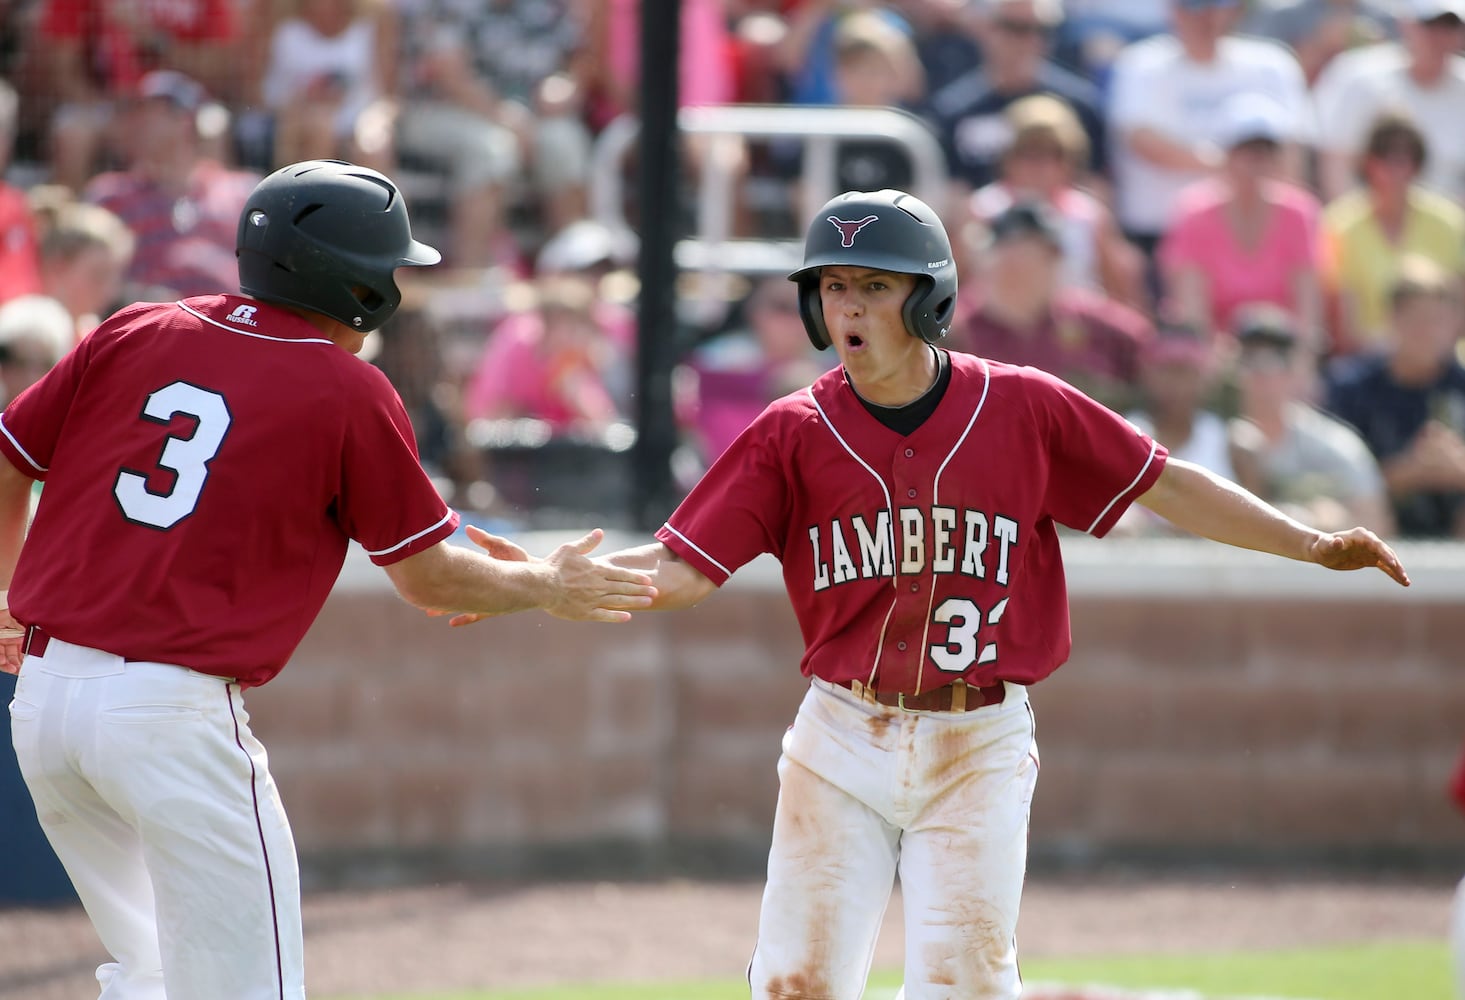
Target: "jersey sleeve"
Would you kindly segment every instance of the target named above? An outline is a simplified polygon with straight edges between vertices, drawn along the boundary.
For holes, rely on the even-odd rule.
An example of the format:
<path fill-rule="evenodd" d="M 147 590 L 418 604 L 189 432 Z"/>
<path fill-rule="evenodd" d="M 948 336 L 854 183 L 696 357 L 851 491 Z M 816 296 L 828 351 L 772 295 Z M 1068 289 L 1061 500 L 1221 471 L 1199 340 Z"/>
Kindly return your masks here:
<path fill-rule="evenodd" d="M 336 518 L 343 531 L 362 545 L 373 562 L 383 567 L 427 549 L 451 535 L 458 525 L 460 517 L 446 505 L 419 462 L 414 432 L 404 407 L 394 389 L 380 372 L 368 366 L 368 388 L 347 418 Z"/>
<path fill-rule="evenodd" d="M 658 540 L 720 587 L 737 569 L 765 551 L 781 554 L 790 505 L 789 480 L 780 454 L 785 436 L 771 410 L 766 410 L 721 454 L 655 536 Z"/>
<path fill-rule="evenodd" d="M 111 336 L 110 322 L 91 334 L 40 379 L 20 393 L 0 414 L 0 451 L 19 471 L 32 478 L 44 481 L 65 421 L 75 399 L 87 366 L 96 347 Z"/>
<path fill-rule="evenodd" d="M 1148 490 L 1157 479 L 1169 454 L 1164 447 L 1129 421 L 1054 376 L 1034 372 L 1042 388 L 1040 396 L 1043 411 L 1039 415 L 1047 436 L 1049 467 L 1045 506 L 1051 517 L 1064 525 L 1102 538 L 1136 499 Z"/>

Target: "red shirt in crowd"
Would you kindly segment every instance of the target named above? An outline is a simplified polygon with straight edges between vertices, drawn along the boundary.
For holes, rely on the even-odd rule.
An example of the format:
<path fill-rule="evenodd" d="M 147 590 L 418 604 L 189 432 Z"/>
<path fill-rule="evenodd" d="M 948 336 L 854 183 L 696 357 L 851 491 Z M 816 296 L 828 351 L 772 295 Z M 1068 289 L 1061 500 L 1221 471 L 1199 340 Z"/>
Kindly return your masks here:
<path fill-rule="evenodd" d="M 44 0 L 38 25 L 42 43 L 64 41 L 80 42 L 87 71 L 95 85 L 117 93 L 128 93 L 146 71 L 160 67 L 161 46 L 170 41 L 196 42 L 233 40 L 237 33 L 236 5 L 229 0 Z"/>
<path fill-rule="evenodd" d="M 41 292 L 42 287 L 39 273 L 38 242 L 35 221 L 24 193 L 8 185 L 0 184 L 0 303 L 19 296 Z"/>
<path fill-rule="evenodd" d="M 1087 290 L 1074 288 L 1058 291 L 1051 309 L 1030 329 L 1014 328 L 979 306 L 972 310 L 966 322 L 953 328 L 948 341 L 950 347 L 1009 364 L 1034 367 L 1057 376 L 1111 406 L 1128 400 L 1135 384 L 1141 350 L 1154 333 L 1148 320 L 1136 310 Z"/>

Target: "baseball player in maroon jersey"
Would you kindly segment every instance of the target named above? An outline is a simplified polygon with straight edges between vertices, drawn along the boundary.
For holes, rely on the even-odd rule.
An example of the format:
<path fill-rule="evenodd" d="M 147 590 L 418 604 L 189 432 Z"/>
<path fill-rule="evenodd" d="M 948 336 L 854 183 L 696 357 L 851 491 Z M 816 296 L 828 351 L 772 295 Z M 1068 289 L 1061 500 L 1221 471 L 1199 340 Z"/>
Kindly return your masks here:
<path fill-rule="evenodd" d="M 905 986 L 908 1000 L 1013 1000 L 1022 990 L 1014 942 L 1038 756 L 1027 689 L 1064 663 L 1070 648 L 1068 609 L 1056 527 L 1103 535 L 1138 500 L 1178 525 L 1219 541 L 1343 569 L 1377 566 L 1404 585 L 1408 577 L 1390 548 L 1362 527 L 1332 536 L 1309 529 L 1200 467 L 1167 459 L 1166 449 L 1115 414 L 1049 374 L 939 350 L 955 310 L 957 276 L 947 235 L 933 210 L 909 194 L 890 190 L 837 196 L 816 215 L 807 233 L 804 266 L 792 274 L 809 337 L 821 348 L 833 345 L 842 366 L 770 405 L 713 465 L 649 545 L 609 558 L 654 574 L 657 609 L 695 605 L 761 552 L 776 555 L 807 646 L 800 665 L 812 684 L 783 743 L 779 796 L 757 943 L 749 972 L 753 998 L 856 999 L 863 993 L 878 929 L 898 873 L 905 905 Z"/>
<path fill-rule="evenodd" d="M 263 746 L 250 733 L 241 692 L 274 678 L 316 617 L 355 538 L 409 602 L 493 614 L 540 608 L 564 618 L 613 621 L 650 602 L 649 577 L 588 559 L 596 531 L 540 560 L 506 562 L 445 542 L 458 523 L 418 464 L 412 429 L 397 393 L 380 372 L 352 355 L 400 303 L 395 269 L 437 263 L 438 252 L 413 239 L 400 191 L 379 173 L 332 160 L 286 166 L 260 182 L 242 213 L 238 242 L 241 295 L 224 294 L 131 306 L 115 314 L 0 416 L 0 583 L 9 587 L 0 626 L 25 625 L 23 639 L 4 640 L 4 666 L 20 675 L 11 707 L 15 751 L 42 825 L 113 960 L 98 970 L 103 1000 L 302 1000 L 304 989 L 297 859 Z M 24 532 L 31 480 L 46 481 L 29 535 Z"/>

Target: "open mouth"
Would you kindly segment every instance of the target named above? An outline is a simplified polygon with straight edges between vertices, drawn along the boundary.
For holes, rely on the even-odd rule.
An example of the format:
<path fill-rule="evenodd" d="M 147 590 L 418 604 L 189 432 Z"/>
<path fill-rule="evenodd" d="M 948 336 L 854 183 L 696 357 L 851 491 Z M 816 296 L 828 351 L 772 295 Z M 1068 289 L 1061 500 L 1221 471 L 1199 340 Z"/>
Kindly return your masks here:
<path fill-rule="evenodd" d="M 846 334 L 845 341 L 848 348 L 857 349 L 863 347 L 865 342 L 862 337 L 857 334 Z"/>

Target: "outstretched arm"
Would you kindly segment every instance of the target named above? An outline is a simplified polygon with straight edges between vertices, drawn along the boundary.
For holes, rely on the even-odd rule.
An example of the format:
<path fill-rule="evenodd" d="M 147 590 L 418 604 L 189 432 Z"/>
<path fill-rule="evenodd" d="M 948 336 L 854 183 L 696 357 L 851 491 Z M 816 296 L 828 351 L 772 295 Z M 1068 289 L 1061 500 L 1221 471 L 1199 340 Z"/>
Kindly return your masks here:
<path fill-rule="evenodd" d="M 1409 577 L 1393 550 L 1368 529 L 1357 527 L 1338 533 L 1325 533 L 1301 524 L 1234 483 L 1192 463 L 1171 458 L 1152 488 L 1137 501 L 1182 529 L 1223 543 L 1317 564 L 1337 571 L 1376 567 L 1404 586 L 1409 585 Z"/>
<path fill-rule="evenodd" d="M 470 527 L 470 535 L 489 555 L 443 542 L 385 568 L 396 589 L 407 602 L 440 612 L 460 612 L 474 619 L 540 608 L 563 619 L 610 622 L 629 621 L 631 611 L 648 608 L 656 592 L 647 574 L 590 559 L 588 555 L 604 536 L 598 528 L 576 541 L 561 546 L 545 559 L 531 559 L 514 544 Z"/>

